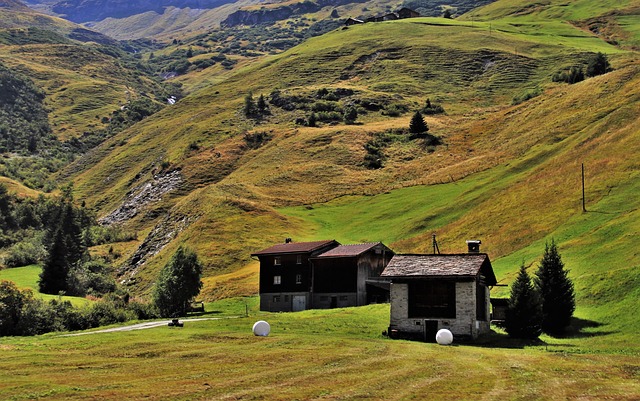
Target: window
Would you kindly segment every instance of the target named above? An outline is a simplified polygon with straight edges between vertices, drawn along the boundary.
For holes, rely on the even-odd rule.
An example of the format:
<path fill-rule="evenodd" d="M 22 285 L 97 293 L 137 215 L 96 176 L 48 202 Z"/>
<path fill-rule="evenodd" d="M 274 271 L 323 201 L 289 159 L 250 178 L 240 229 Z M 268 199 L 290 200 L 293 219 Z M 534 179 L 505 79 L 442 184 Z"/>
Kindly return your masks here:
<path fill-rule="evenodd" d="M 348 300 L 348 296 L 342 295 L 344 296 L 340 296 L 340 301 L 346 301 Z"/>
<path fill-rule="evenodd" d="M 297 255 L 297 258 L 296 263 L 298 264 L 302 264 L 302 255 Z"/>
<path fill-rule="evenodd" d="M 273 296 L 273 302 L 276 303 L 280 302 L 280 296 Z"/>
<path fill-rule="evenodd" d="M 279 256 L 275 256 L 274 259 L 274 265 L 278 266 L 281 265 L 281 257 Z"/>
<path fill-rule="evenodd" d="M 281 276 L 279 275 L 275 275 L 277 276 L 274 276 L 273 284 L 276 285 L 280 285 L 281 283 Z"/>
<path fill-rule="evenodd" d="M 418 281 L 409 283 L 409 318 L 455 318 L 456 312 L 455 282 L 439 281 L 428 280 L 426 281 Z"/>
<path fill-rule="evenodd" d="M 296 284 L 302 284 L 302 274 L 296 274 Z"/>

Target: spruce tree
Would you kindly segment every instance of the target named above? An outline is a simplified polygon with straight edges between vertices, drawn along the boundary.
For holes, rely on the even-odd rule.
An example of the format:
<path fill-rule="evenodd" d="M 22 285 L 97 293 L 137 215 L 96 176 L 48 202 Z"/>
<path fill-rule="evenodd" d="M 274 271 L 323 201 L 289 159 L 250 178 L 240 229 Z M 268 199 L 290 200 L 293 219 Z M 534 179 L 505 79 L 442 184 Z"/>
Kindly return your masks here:
<path fill-rule="evenodd" d="M 258 99 L 257 104 L 256 104 L 258 112 L 261 114 L 267 114 L 268 110 L 268 106 L 263 95 L 264 94 L 261 94 Z"/>
<path fill-rule="evenodd" d="M 513 338 L 536 339 L 542 332 L 542 307 L 540 298 L 538 293 L 525 269 L 524 265 L 521 265 L 518 275 L 512 286 L 511 291 L 505 324 L 505 328 L 508 334 Z"/>
<path fill-rule="evenodd" d="M 180 246 L 167 265 L 165 265 L 161 271 L 154 290 L 153 297 L 154 303 L 158 309 L 162 317 L 177 317 L 186 315 L 188 305 L 191 299 L 199 294 L 202 287 L 201 277 L 202 271 L 202 267 L 195 253 Z"/>
<path fill-rule="evenodd" d="M 253 98 L 253 95 L 250 91 L 245 97 L 243 111 L 245 116 L 247 117 L 251 117 L 255 115 L 256 111 L 256 106 L 255 102 Z"/>
<path fill-rule="evenodd" d="M 80 214 L 73 206 L 71 202 L 72 197 L 63 192 L 64 196 L 57 205 L 56 215 L 52 220 L 52 224 L 45 243 L 48 252 L 39 281 L 39 288 L 41 292 L 49 294 L 57 294 L 62 291 L 68 292 L 69 288 L 68 284 L 69 274 L 74 266 L 78 266 L 87 256 L 87 249 L 84 243 L 82 223 Z"/>
<path fill-rule="evenodd" d="M 536 273 L 535 284 L 542 298 L 543 324 L 543 329 L 546 333 L 555 334 L 561 334 L 570 323 L 575 307 L 575 298 L 574 285 L 568 276 L 568 272 L 565 268 L 554 240 L 552 239 L 551 244 L 545 243 L 545 251 L 539 267 Z"/>
<path fill-rule="evenodd" d="M 409 129 L 412 134 L 417 134 L 426 133 L 429 129 L 422 115 L 419 111 L 416 111 L 411 120 L 409 125 Z"/>

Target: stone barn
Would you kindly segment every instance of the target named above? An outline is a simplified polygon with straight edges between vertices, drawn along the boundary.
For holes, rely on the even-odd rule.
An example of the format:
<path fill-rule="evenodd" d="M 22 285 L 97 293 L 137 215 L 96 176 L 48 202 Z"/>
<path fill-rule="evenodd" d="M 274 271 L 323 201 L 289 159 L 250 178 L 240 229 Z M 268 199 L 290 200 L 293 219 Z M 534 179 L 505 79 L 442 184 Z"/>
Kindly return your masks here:
<path fill-rule="evenodd" d="M 409 254 L 395 255 L 385 269 L 381 277 L 391 280 L 390 291 L 391 311 L 390 316 L 389 335 L 393 338 L 406 338 L 427 341 L 434 341 L 436 332 L 440 329 L 449 329 L 457 337 L 473 339 L 490 331 L 490 287 L 497 283 L 488 255 L 476 251 L 479 241 L 470 241 L 469 246 L 472 252 L 465 254 Z"/>

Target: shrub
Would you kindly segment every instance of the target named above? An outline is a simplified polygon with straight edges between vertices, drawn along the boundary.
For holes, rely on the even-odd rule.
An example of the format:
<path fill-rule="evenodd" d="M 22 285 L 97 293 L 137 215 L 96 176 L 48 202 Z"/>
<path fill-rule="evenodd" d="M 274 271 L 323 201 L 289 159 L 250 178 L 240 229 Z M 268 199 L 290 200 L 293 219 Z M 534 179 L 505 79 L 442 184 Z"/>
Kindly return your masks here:
<path fill-rule="evenodd" d="M 397 103 L 393 103 L 388 106 L 382 111 L 382 114 L 385 115 L 392 117 L 397 117 L 407 112 L 408 111 L 408 107 L 402 104 Z"/>
<path fill-rule="evenodd" d="M 581 68 L 575 67 L 571 67 L 570 70 L 566 71 L 559 72 L 553 75 L 552 80 L 555 82 L 563 82 L 573 84 L 584 80 L 584 74 Z"/>
<path fill-rule="evenodd" d="M 14 267 L 25 266 L 41 262 L 46 258 L 47 252 L 39 236 L 34 238 L 17 243 L 8 249 L 4 261 L 5 266 L 10 267 Z"/>
<path fill-rule="evenodd" d="M 604 74 L 608 72 L 613 71 L 606 55 L 600 52 L 589 58 L 585 73 L 586 77 L 592 77 Z"/>

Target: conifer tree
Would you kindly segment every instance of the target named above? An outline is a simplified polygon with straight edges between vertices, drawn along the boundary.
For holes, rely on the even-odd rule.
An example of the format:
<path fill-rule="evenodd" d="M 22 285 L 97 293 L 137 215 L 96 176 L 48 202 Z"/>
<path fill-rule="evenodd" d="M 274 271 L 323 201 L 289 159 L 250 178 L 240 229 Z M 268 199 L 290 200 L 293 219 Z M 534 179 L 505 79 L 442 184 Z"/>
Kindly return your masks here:
<path fill-rule="evenodd" d="M 250 91 L 245 97 L 244 102 L 244 106 L 243 111 L 245 116 L 248 117 L 252 117 L 256 112 L 256 106 L 255 102 L 253 98 L 253 95 Z"/>
<path fill-rule="evenodd" d="M 412 134 L 417 134 L 426 133 L 429 129 L 422 115 L 419 111 L 416 111 L 412 118 L 410 122 L 409 129 Z"/>
<path fill-rule="evenodd" d="M 518 275 L 512 286 L 511 291 L 505 324 L 505 328 L 508 334 L 513 338 L 536 339 L 542 332 L 542 307 L 539 295 L 530 278 L 523 264 L 520 268 Z"/>
<path fill-rule="evenodd" d="M 575 295 L 573 283 L 568 276 L 568 272 L 565 268 L 554 240 L 552 239 L 551 244 L 545 243 L 545 251 L 535 278 L 534 277 L 535 284 L 541 296 L 543 316 L 543 329 L 546 333 L 555 334 L 562 333 L 566 327 L 570 324 L 571 318 L 575 309 Z"/>
<path fill-rule="evenodd" d="M 63 190 L 63 197 L 57 205 L 57 215 L 53 218 L 46 245 L 48 253 L 39 280 L 39 288 L 41 292 L 49 294 L 57 294 L 62 291 L 67 292 L 69 288 L 68 283 L 69 274 L 74 266 L 78 266 L 87 257 L 87 250 L 84 242 L 81 215 L 72 205 L 72 197 Z"/>
<path fill-rule="evenodd" d="M 257 109 L 260 114 L 268 114 L 268 106 L 265 99 L 263 94 L 261 94 L 258 99 L 257 104 L 256 102 Z"/>

